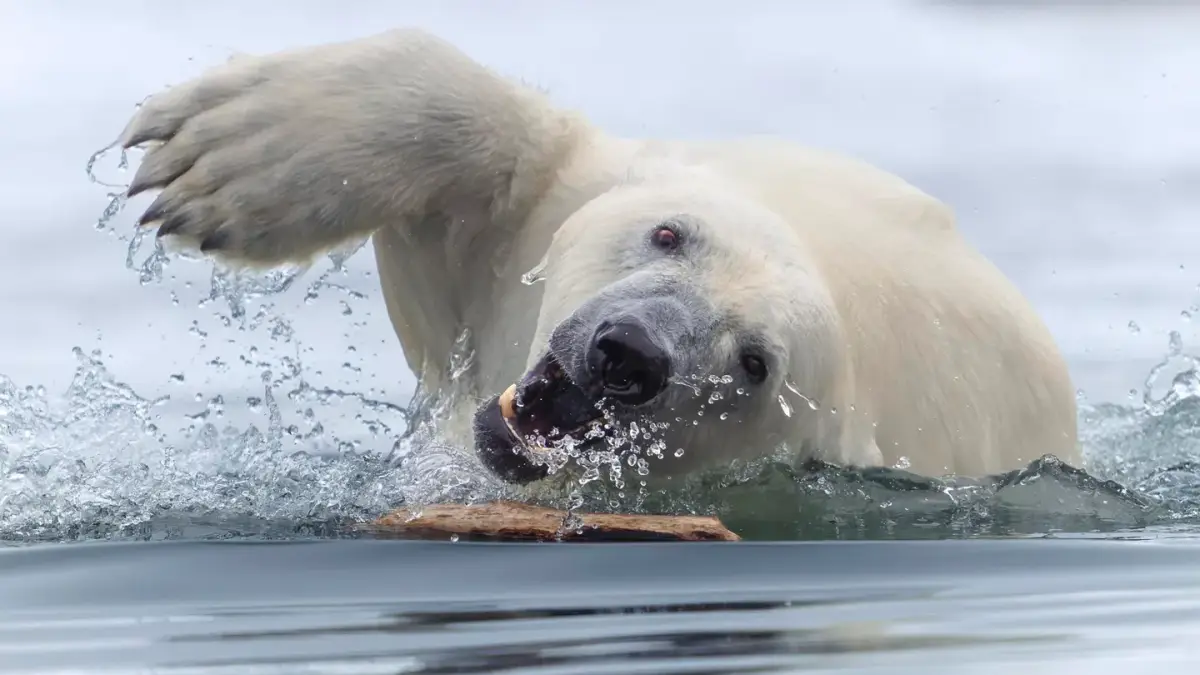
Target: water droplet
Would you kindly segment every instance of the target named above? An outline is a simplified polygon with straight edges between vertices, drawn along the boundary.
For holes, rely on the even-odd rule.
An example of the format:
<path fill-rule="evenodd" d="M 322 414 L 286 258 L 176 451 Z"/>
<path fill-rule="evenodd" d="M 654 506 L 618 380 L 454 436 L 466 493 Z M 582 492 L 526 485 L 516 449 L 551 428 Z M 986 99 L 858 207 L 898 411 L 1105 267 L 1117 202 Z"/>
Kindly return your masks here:
<path fill-rule="evenodd" d="M 1169 334 L 1169 348 L 1168 346 L 1170 357 L 1179 356 L 1182 352 L 1182 339 L 1181 335 L 1178 331 L 1172 330 Z"/>
<path fill-rule="evenodd" d="M 449 538 L 451 542 L 458 542 L 460 538 L 458 534 L 452 534 Z"/>
<path fill-rule="evenodd" d="M 795 384 L 786 380 L 784 383 L 788 390 L 805 401 L 810 409 L 815 411 L 819 409 L 819 404 L 816 400 L 809 397 L 802 393 Z"/>
<path fill-rule="evenodd" d="M 1128 322 L 1127 327 L 1131 334 L 1140 334 L 1141 330 L 1140 326 L 1136 322 L 1132 320 Z"/>
<path fill-rule="evenodd" d="M 725 412 L 724 412 L 720 414 L 719 419 L 723 420 L 727 420 L 729 416 L 729 413 Z"/>
<path fill-rule="evenodd" d="M 1190 322 L 1192 318 L 1192 314 L 1186 310 L 1180 311 L 1180 318 L 1185 322 Z"/>
<path fill-rule="evenodd" d="M 548 262 L 547 258 L 543 258 L 536 266 L 521 276 L 521 282 L 525 285 L 531 285 L 545 280 L 545 270 Z"/>
<path fill-rule="evenodd" d="M 894 468 L 903 470 L 908 469 L 911 465 L 910 459 L 905 456 L 900 456 L 894 466 Z"/>
<path fill-rule="evenodd" d="M 792 409 L 790 405 L 782 393 L 778 395 L 778 400 L 780 407 L 783 412 L 787 417 L 791 417 L 792 413 Z"/>
<path fill-rule="evenodd" d="M 682 448 L 677 448 L 673 453 L 676 458 L 681 458 L 684 454 L 684 449 Z"/>
<path fill-rule="evenodd" d="M 474 364 L 475 352 L 472 347 L 472 336 L 469 328 L 464 328 L 456 339 L 452 347 L 450 355 L 450 380 L 458 380 L 471 369 Z"/>

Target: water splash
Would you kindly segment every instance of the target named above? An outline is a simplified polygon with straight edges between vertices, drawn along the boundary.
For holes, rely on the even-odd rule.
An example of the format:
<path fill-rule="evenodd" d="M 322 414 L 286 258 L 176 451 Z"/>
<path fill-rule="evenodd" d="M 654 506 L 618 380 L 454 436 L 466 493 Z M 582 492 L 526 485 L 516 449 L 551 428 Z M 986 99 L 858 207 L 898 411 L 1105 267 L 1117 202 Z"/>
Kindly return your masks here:
<path fill-rule="evenodd" d="M 109 183 L 97 177 L 97 167 L 101 160 L 106 159 L 110 152 L 117 149 L 118 159 L 114 169 L 120 173 L 125 173 L 129 168 L 128 151 L 119 147 L 118 142 L 115 141 L 109 145 L 97 151 L 90 156 L 85 166 L 86 174 L 91 182 L 109 188 L 119 188 L 122 195 L 127 188 L 127 184 L 115 183 Z"/>
<path fill-rule="evenodd" d="M 474 364 L 475 354 L 471 341 L 472 335 L 469 328 L 463 328 L 452 346 L 449 364 L 450 376 L 451 381 L 459 380 L 470 371 Z"/>
<path fill-rule="evenodd" d="M 793 411 L 790 404 L 782 393 L 777 396 L 778 402 L 782 411 L 785 416 L 791 418 Z"/>
<path fill-rule="evenodd" d="M 311 269 L 299 266 L 254 273 L 212 265 L 206 290 L 169 270 L 177 259 L 208 260 L 167 250 L 144 229 L 117 227 L 125 200 L 122 192 L 111 194 L 99 228 L 129 241 L 124 261 L 144 285 L 169 285 L 172 306 L 187 305 L 189 291 L 196 290 L 191 332 L 208 367 L 166 376 L 170 394 L 145 399 L 108 372 L 98 352 L 75 351 L 78 362 L 74 381 L 62 397 L 0 379 L 0 539 L 28 540 L 116 536 L 182 536 L 199 532 L 214 536 L 270 532 L 284 535 L 369 518 L 423 496 L 460 498 L 459 486 L 426 472 L 433 452 L 414 457 L 412 441 L 420 435 L 420 421 L 439 411 L 437 399 L 417 392 L 408 406 L 395 403 L 361 377 L 366 352 L 351 344 L 342 366 L 359 388 L 349 389 L 304 361 L 313 349 L 303 344 L 293 323 L 296 312 L 275 307 Z M 363 238 L 328 254 L 329 266 L 306 286 L 304 304 L 317 304 L 326 293 L 338 298 L 342 317 L 358 312 L 359 321 L 340 320 L 349 332 L 366 324 L 371 298 L 353 287 L 359 283 L 373 285 L 370 271 L 353 279 L 346 263 L 367 243 Z M 229 393 L 180 395 L 179 388 L 195 379 L 203 387 L 208 375 L 230 373 L 242 369 L 262 388 L 243 398 Z M 109 147 L 91 157 L 86 171 L 94 183 L 123 188 L 96 175 L 101 162 L 111 158 Z M 123 151 L 116 167 L 122 172 L 129 162 Z M 213 353 L 229 345 L 233 355 Z"/>
<path fill-rule="evenodd" d="M 1160 416 L 1180 402 L 1200 395 L 1200 376 L 1196 375 L 1200 367 L 1200 359 L 1184 352 L 1182 336 L 1178 331 L 1172 330 L 1168 336 L 1167 352 L 1162 360 L 1151 368 L 1144 382 L 1141 396 L 1144 409 L 1150 416 Z M 1154 388 L 1159 379 L 1174 364 L 1178 364 L 1179 368 L 1167 389 L 1161 397 L 1155 397 Z"/>
<path fill-rule="evenodd" d="M 0 376 L 0 538 L 26 541 L 118 536 L 160 538 L 205 532 L 219 536 L 280 530 L 291 535 L 332 521 L 368 519 L 395 505 L 396 466 L 365 456 L 343 454 L 326 457 L 293 449 L 297 441 L 307 446 L 315 439 L 286 424 L 278 404 L 270 373 L 263 373 L 263 420 L 240 429 L 221 422 L 222 410 L 211 407 L 173 440 L 164 425 L 163 411 L 170 398 L 145 399 L 110 375 L 96 353 L 86 354 L 76 347 L 77 368 L 72 383 L 62 398 L 51 398 L 42 388 L 22 387 Z"/>
<path fill-rule="evenodd" d="M 546 277 L 545 273 L 548 263 L 548 259 L 544 257 L 536 266 L 525 273 L 521 277 L 521 283 L 527 285 L 532 285 L 544 281 Z"/>
<path fill-rule="evenodd" d="M 820 407 L 819 401 L 803 394 L 795 384 L 790 381 L 786 380 L 784 383 L 787 390 L 804 401 L 810 410 L 817 411 Z"/>

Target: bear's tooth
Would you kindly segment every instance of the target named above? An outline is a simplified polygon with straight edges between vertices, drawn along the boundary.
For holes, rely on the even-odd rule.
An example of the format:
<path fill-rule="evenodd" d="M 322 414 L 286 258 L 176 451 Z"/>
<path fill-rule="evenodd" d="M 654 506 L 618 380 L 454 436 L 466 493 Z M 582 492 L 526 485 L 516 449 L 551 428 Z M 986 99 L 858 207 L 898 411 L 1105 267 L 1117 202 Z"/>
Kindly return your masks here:
<path fill-rule="evenodd" d="M 502 417 L 509 421 L 515 417 L 514 402 L 517 389 L 517 384 L 512 384 L 499 397 L 498 402 Z"/>

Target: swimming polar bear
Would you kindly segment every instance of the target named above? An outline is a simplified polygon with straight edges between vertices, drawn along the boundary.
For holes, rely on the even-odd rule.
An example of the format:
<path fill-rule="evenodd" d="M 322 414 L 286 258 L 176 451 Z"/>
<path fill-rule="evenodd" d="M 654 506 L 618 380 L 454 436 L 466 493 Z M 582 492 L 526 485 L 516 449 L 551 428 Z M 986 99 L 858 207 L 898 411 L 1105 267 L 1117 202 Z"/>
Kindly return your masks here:
<path fill-rule="evenodd" d="M 897 177 L 847 157 L 764 138 L 690 143 L 618 138 L 598 130 L 580 114 L 555 107 L 542 94 L 501 77 L 438 38 L 417 30 L 396 30 L 347 42 L 239 58 L 148 99 L 119 140 L 123 147 L 150 144 L 128 192 L 162 189 L 138 222 L 236 265 L 268 266 L 311 258 L 350 241 L 371 237 L 386 307 L 408 362 L 427 390 L 454 396 L 443 434 L 475 450 L 487 469 L 508 482 L 524 485 L 547 477 L 546 447 L 566 445 L 584 456 L 598 448 L 636 454 L 655 478 L 785 451 L 795 458 L 859 466 L 900 465 L 922 474 L 980 475 L 1020 467 L 1047 453 L 1071 464 L 1078 461 L 1075 396 L 1067 368 L 1049 332 L 1014 286 L 960 236 L 948 207 Z M 463 375 L 445 367 L 464 326 L 471 330 L 474 365 Z M 540 284 L 521 280 L 533 268 Z"/>

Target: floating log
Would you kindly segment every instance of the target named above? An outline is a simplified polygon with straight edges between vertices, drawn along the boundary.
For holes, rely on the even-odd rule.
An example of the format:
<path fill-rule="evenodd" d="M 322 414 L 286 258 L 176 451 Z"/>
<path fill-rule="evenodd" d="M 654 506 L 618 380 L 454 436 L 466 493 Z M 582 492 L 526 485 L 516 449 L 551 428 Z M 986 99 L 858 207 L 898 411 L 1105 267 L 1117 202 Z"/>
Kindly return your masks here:
<path fill-rule="evenodd" d="M 576 513 L 582 527 L 571 529 L 562 528 L 568 512 L 509 501 L 498 501 L 475 505 L 447 504 L 430 505 L 414 510 L 401 508 L 361 527 L 378 536 L 418 539 L 448 539 L 456 537 L 465 540 L 610 542 L 627 541 L 740 541 L 740 536 L 725 527 L 718 518 L 698 516 Z"/>

